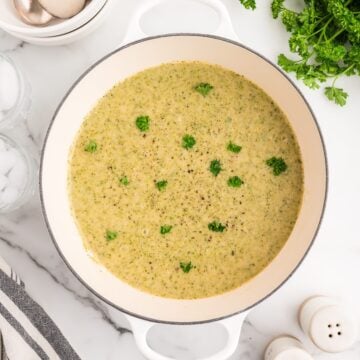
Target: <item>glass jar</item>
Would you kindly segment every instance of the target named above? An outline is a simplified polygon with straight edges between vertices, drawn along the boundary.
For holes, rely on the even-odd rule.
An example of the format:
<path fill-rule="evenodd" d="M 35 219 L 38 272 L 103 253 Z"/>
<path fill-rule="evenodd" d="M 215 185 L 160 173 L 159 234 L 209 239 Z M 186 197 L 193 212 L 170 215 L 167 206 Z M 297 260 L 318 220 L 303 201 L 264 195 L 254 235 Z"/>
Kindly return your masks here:
<path fill-rule="evenodd" d="M 6 213 L 17 209 L 30 199 L 30 198 L 35 192 L 37 173 L 37 166 L 35 160 L 29 153 L 30 152 L 4 134 L 0 134 L 0 213 Z"/>
<path fill-rule="evenodd" d="M 31 103 L 30 98 L 30 86 L 21 72 L 14 62 L 7 56 L 1 53 L 0 54 L 0 130 L 7 128 L 13 128 L 21 121 L 25 120 L 29 112 Z"/>

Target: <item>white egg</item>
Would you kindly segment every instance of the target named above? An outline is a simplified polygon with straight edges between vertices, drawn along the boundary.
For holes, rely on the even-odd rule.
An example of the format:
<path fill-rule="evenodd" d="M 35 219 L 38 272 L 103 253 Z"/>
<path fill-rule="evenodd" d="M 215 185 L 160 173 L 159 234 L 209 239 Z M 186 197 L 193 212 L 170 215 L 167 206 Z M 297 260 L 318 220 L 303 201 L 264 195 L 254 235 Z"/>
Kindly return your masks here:
<path fill-rule="evenodd" d="M 19 190 L 15 187 L 13 187 L 9 186 L 4 189 L 4 191 L 0 192 L 0 202 L 4 205 L 6 205 L 11 204 L 17 200 L 20 194 Z"/>
<path fill-rule="evenodd" d="M 56 17 L 65 19 L 66 18 L 70 18 L 78 13 L 84 8 L 86 0 L 61 0 L 63 1 L 55 0 L 38 0 L 40 4 L 47 12 Z"/>
<path fill-rule="evenodd" d="M 0 59 L 0 111 L 7 111 L 13 108 L 15 105 L 19 95 L 20 87 L 19 80 L 15 68 L 9 62 L 4 59 Z"/>
<path fill-rule="evenodd" d="M 0 174 L 0 191 L 1 191 L 6 187 L 9 182 L 9 179 L 4 175 Z"/>

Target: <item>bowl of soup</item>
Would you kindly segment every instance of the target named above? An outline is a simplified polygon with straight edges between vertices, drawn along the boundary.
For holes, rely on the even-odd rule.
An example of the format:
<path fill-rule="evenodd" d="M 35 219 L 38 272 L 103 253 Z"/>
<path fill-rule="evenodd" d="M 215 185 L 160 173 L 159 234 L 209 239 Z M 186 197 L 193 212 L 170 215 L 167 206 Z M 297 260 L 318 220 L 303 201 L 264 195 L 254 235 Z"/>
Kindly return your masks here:
<path fill-rule="evenodd" d="M 41 197 L 48 228 L 63 259 L 82 283 L 106 302 L 126 313 L 151 321 L 184 324 L 212 321 L 243 312 L 267 297 L 283 284 L 300 264 L 311 246 L 321 220 L 326 196 L 327 176 L 325 150 L 316 120 L 307 102 L 289 78 L 267 59 L 238 43 L 220 37 L 195 34 L 171 34 L 144 39 L 118 49 L 100 60 L 77 81 L 59 105 L 48 132 L 42 154 L 41 177 Z"/>
<path fill-rule="evenodd" d="M 300 149 L 293 131 L 285 115 L 264 91 L 241 75 L 219 66 L 203 62 L 184 61 L 163 64 L 140 72 L 115 85 L 98 103 L 85 119 L 74 141 L 69 160 L 68 185 L 72 212 L 86 248 L 96 260 L 117 277 L 136 288 L 158 296 L 180 299 L 198 299 L 221 294 L 239 287 L 264 269 L 276 256 L 287 240 L 297 219 L 303 196 L 303 170 Z"/>

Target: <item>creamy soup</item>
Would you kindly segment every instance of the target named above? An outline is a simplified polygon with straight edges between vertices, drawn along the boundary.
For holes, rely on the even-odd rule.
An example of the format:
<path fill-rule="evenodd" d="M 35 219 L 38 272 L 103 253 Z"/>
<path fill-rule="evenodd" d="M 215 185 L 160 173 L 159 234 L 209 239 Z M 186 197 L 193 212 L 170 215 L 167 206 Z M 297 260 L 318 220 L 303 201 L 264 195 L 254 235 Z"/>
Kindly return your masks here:
<path fill-rule="evenodd" d="M 264 269 L 274 258 L 285 244 L 296 222 L 303 195 L 303 171 L 300 151 L 294 134 L 284 114 L 264 91 L 242 76 L 219 66 L 198 62 L 178 62 L 165 64 L 140 72 L 113 87 L 96 105 L 85 119 L 74 143 L 69 160 L 69 190 L 73 213 L 85 245 L 91 255 L 116 276 L 134 287 L 159 296 L 183 299 L 192 299 L 213 296 L 239 287 Z"/>

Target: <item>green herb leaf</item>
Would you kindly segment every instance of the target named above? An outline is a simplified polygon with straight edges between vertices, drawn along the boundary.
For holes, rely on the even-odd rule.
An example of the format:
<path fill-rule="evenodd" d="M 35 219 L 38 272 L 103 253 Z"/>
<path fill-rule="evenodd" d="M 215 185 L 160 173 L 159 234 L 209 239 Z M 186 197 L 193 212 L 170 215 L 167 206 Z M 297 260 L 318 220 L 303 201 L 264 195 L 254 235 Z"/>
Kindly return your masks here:
<path fill-rule="evenodd" d="M 360 75 L 360 9 L 358 1 L 350 0 L 326 0 L 322 1 L 306 0 L 304 8 L 298 12 L 285 8 L 285 0 L 273 0 L 271 5 L 273 17 L 276 18 L 280 17 L 287 31 L 291 33 L 289 44 L 290 51 L 299 54 L 299 60 L 291 60 L 281 53 L 278 58 L 278 64 L 287 72 L 294 72 L 297 78 L 303 81 L 305 85 L 313 89 L 319 89 L 322 82 L 333 79 L 332 86 L 325 87 L 325 93 L 328 99 L 341 106 L 345 106 L 348 95 L 343 89 L 339 89 L 334 86 L 334 82 L 341 76 L 347 76 Z"/>
<path fill-rule="evenodd" d="M 284 54 L 280 54 L 278 57 L 278 65 L 283 68 L 286 72 L 297 72 L 300 66 L 302 65 L 297 62 L 297 61 L 287 58 Z"/>
<path fill-rule="evenodd" d="M 84 150 L 87 152 L 92 153 L 96 152 L 98 147 L 96 142 L 93 140 L 91 140 L 85 145 Z"/>
<path fill-rule="evenodd" d="M 279 15 L 283 9 L 283 4 L 285 0 L 273 0 L 271 6 L 272 14 L 274 19 L 278 18 Z"/>
<path fill-rule="evenodd" d="M 346 55 L 346 63 L 352 63 L 355 65 L 360 66 L 360 45 L 356 46 L 353 45 L 348 51 Z M 359 67 L 358 72 L 360 75 L 360 69 Z"/>
<path fill-rule="evenodd" d="M 246 9 L 250 9 L 254 10 L 256 7 L 256 0 L 240 0 L 240 2 Z"/>
<path fill-rule="evenodd" d="M 217 232 L 223 232 L 226 228 L 226 226 L 217 221 L 214 221 L 208 224 L 208 228 L 210 231 Z"/>
<path fill-rule="evenodd" d="M 316 49 L 317 55 L 317 61 L 320 62 L 324 61 L 325 62 L 330 61 L 334 63 L 336 63 L 342 60 L 345 56 L 347 52 L 347 51 L 344 45 L 336 44 L 332 42 L 322 42 L 314 46 L 315 51 Z"/>
<path fill-rule="evenodd" d="M 232 176 L 234 177 L 230 177 L 227 182 L 228 186 L 231 187 L 239 188 L 240 186 L 244 184 L 244 182 L 241 178 L 237 176 Z"/>
<path fill-rule="evenodd" d="M 130 182 L 129 181 L 127 177 L 128 176 L 124 176 L 120 178 L 119 179 L 119 183 L 125 186 L 129 185 Z"/>
<path fill-rule="evenodd" d="M 235 153 L 239 153 L 242 149 L 242 147 L 233 143 L 230 141 L 227 146 L 227 150 L 232 152 Z"/>
<path fill-rule="evenodd" d="M 157 189 L 160 191 L 164 191 L 167 186 L 168 182 L 167 180 L 159 180 L 161 181 L 157 181 L 155 185 L 156 185 Z"/>
<path fill-rule="evenodd" d="M 346 102 L 348 95 L 344 90 L 340 88 L 330 87 L 326 87 L 325 90 L 325 94 L 329 100 L 333 101 L 337 104 L 341 106 L 343 106 L 347 103 Z"/>
<path fill-rule="evenodd" d="M 196 141 L 194 137 L 190 135 L 187 134 L 183 136 L 182 141 L 182 147 L 186 149 L 191 149 L 196 143 Z"/>
<path fill-rule="evenodd" d="M 162 225 L 160 228 L 160 234 L 164 235 L 171 232 L 173 226 L 171 225 Z"/>
<path fill-rule="evenodd" d="M 115 240 L 118 236 L 118 232 L 109 230 L 107 230 L 105 236 L 106 240 L 109 241 Z"/>
<path fill-rule="evenodd" d="M 327 0 L 327 5 L 328 10 L 332 15 L 337 25 L 343 30 L 347 32 L 351 41 L 358 44 L 360 43 L 360 23 L 358 15 L 359 13 L 359 6 L 355 7 L 354 11 L 352 11 L 346 6 L 353 1 L 333 0 Z"/>
<path fill-rule="evenodd" d="M 287 170 L 287 165 L 283 159 L 284 158 L 278 157 L 280 158 L 274 157 L 272 157 L 267 160 L 266 159 L 266 164 L 270 167 L 271 167 L 275 176 L 279 176 L 279 175 Z"/>
<path fill-rule="evenodd" d="M 298 28 L 299 24 L 299 18 L 298 14 L 290 10 L 284 9 L 281 13 L 281 20 L 285 27 L 288 32 L 294 31 L 294 30 Z"/>
<path fill-rule="evenodd" d="M 150 117 L 146 115 L 142 115 L 142 116 L 137 117 L 135 122 L 137 127 L 141 132 L 145 132 L 149 130 L 150 124 Z"/>
<path fill-rule="evenodd" d="M 218 176 L 218 175 L 222 170 L 222 169 L 220 161 L 215 159 L 216 160 L 212 160 L 210 163 L 209 169 L 212 174 L 216 177 Z"/>
<path fill-rule="evenodd" d="M 191 269 L 195 268 L 194 267 L 191 262 L 191 261 L 189 262 L 180 262 L 180 264 L 179 264 L 181 269 L 182 269 L 184 273 L 189 273 Z"/>
<path fill-rule="evenodd" d="M 200 83 L 194 87 L 195 90 L 204 96 L 208 95 L 208 94 L 213 88 L 213 86 L 207 83 Z"/>

